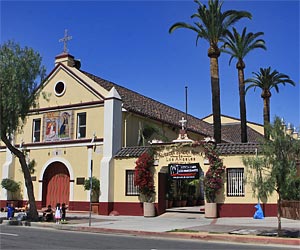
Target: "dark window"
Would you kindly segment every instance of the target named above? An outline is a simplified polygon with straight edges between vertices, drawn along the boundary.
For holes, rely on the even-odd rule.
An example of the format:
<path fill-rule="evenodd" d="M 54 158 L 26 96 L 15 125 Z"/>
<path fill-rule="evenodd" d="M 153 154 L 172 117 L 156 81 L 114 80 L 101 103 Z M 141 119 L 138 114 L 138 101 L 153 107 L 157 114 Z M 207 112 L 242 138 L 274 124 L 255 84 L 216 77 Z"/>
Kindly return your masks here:
<path fill-rule="evenodd" d="M 34 119 L 33 122 L 33 130 L 32 141 L 35 142 L 40 142 L 41 138 L 40 139 L 41 133 L 41 119 Z"/>
<path fill-rule="evenodd" d="M 126 196 L 138 196 L 139 194 L 138 186 L 135 186 L 134 183 L 134 170 L 126 170 Z"/>
<path fill-rule="evenodd" d="M 57 84 L 56 82 L 55 89 L 55 94 L 58 96 L 60 96 L 64 94 L 65 90 L 65 84 L 62 82 L 58 82 Z"/>
<path fill-rule="evenodd" d="M 245 186 L 244 179 L 244 169 L 242 168 L 227 168 L 227 196 L 243 196 L 245 195 L 244 190 L 244 184 Z"/>
<path fill-rule="evenodd" d="M 77 136 L 78 140 L 80 138 L 85 138 L 86 136 L 86 113 L 79 113 L 77 116 Z"/>

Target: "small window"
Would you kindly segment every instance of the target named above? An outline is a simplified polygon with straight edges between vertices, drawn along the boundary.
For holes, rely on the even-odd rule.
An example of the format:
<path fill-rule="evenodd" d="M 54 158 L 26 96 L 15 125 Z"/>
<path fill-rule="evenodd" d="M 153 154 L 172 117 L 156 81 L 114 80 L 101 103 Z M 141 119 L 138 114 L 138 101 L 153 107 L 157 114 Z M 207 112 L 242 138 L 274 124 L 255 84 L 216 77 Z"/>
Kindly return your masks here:
<path fill-rule="evenodd" d="M 134 170 L 126 170 L 126 196 L 137 196 L 139 195 L 139 191 L 138 186 L 135 186 L 134 183 Z"/>
<path fill-rule="evenodd" d="M 242 168 L 228 168 L 227 171 L 227 196 L 235 196 L 233 197 L 243 196 L 245 195 L 244 190 L 244 184 L 245 186 L 244 179 L 244 169 Z"/>
<path fill-rule="evenodd" d="M 78 139 L 83 138 L 87 137 L 86 136 L 86 113 L 79 113 L 77 116 L 77 137 Z"/>
<path fill-rule="evenodd" d="M 57 96 L 61 96 L 65 93 L 66 87 L 64 82 L 60 81 L 56 83 L 54 87 L 54 91 L 56 95 Z"/>
<path fill-rule="evenodd" d="M 40 140 L 41 132 L 41 119 L 34 119 L 33 122 L 33 130 L 32 141 L 35 142 L 40 142 L 41 138 Z"/>

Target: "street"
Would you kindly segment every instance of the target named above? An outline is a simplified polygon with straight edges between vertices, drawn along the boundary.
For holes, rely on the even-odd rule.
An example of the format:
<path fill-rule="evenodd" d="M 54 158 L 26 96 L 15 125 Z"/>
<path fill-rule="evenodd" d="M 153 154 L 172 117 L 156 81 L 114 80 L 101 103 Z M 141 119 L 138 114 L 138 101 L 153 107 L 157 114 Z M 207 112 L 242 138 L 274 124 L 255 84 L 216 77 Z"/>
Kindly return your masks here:
<path fill-rule="evenodd" d="M 247 249 L 287 249 L 286 246 L 279 247 L 275 246 L 265 246 L 260 245 L 238 244 L 210 242 L 196 240 L 188 240 L 172 239 L 148 237 L 140 237 L 132 235 L 116 235 L 110 234 L 90 233 L 76 232 L 45 228 L 39 228 L 20 226 L 14 226 L 0 225 L 0 250 L 13 249 L 54 249 L 58 250 L 63 249 L 142 249 L 151 250 L 174 249 L 218 249 L 222 250 Z"/>

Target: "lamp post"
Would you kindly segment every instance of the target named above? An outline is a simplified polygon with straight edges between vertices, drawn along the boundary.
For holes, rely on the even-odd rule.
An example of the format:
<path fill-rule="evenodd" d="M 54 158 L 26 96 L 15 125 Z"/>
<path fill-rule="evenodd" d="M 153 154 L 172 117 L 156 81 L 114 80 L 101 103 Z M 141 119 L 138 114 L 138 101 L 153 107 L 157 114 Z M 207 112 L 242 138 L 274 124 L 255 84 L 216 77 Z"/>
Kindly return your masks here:
<path fill-rule="evenodd" d="M 90 167 L 90 189 L 89 206 L 89 226 L 91 226 L 91 220 L 92 204 L 92 187 L 93 183 L 92 185 L 93 168 L 92 152 L 93 144 L 94 142 L 96 137 L 96 133 L 94 131 L 93 136 L 91 140 L 91 147 L 89 147 L 89 151 Z"/>
<path fill-rule="evenodd" d="M 89 226 L 91 226 L 91 218 L 92 202 L 92 180 L 93 164 L 93 160 L 91 160 L 90 163 L 90 197 L 89 212 Z"/>

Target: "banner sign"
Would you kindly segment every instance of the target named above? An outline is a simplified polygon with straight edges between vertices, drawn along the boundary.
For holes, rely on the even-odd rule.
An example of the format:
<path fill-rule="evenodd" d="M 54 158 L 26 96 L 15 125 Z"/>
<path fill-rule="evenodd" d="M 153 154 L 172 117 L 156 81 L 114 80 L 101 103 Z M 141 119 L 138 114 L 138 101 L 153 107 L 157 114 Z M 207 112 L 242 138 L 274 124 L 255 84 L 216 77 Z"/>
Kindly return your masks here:
<path fill-rule="evenodd" d="M 200 167 L 199 163 L 193 163 L 189 164 L 169 164 L 169 172 L 172 179 L 198 179 L 199 177 Z"/>

